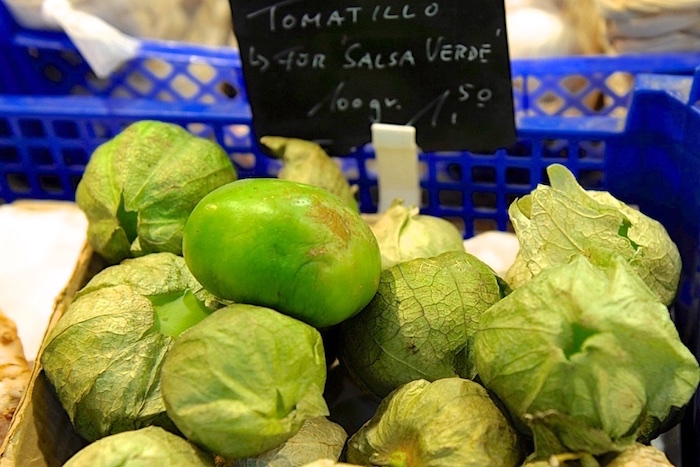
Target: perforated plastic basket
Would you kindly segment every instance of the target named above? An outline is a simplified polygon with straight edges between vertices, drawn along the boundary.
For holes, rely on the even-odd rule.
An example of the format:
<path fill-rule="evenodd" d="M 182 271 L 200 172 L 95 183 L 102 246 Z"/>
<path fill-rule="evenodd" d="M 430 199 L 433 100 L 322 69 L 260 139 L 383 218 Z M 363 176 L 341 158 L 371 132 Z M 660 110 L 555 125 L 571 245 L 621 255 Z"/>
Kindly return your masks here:
<path fill-rule="evenodd" d="M 146 41 L 138 56 L 107 79 L 97 79 L 64 34 L 23 30 L 12 19 L 0 1 L 0 198 L 0 202 L 23 198 L 48 198 L 71 199 L 88 157 L 95 148 L 134 120 L 151 118 L 179 123 L 195 133 L 214 138 L 228 151 L 243 177 L 274 175 L 279 165 L 258 152 L 251 130 L 251 121 L 238 53 L 234 49 L 194 47 L 176 43 Z M 512 63 L 513 90 L 520 141 L 514 146 L 491 154 L 455 153 L 421 154 L 423 199 L 423 211 L 458 221 L 467 237 L 479 230 L 508 227 L 506 208 L 513 198 L 532 189 L 542 178 L 542 168 L 551 161 L 563 162 L 578 173 L 586 187 L 603 188 L 607 141 L 622 130 L 629 107 L 634 76 L 641 72 L 690 74 L 700 61 L 700 53 L 650 56 L 564 58 L 545 60 L 517 60 Z M 377 183 L 371 148 L 366 147 L 339 161 L 349 179 L 358 185 L 361 208 L 366 212 L 376 211 Z"/>
<path fill-rule="evenodd" d="M 486 154 L 463 152 L 421 154 L 422 211 L 457 221 L 467 237 L 481 230 L 510 228 L 506 209 L 513 200 L 546 180 L 545 167 L 554 161 L 569 166 L 585 187 L 605 189 L 663 222 L 681 249 L 684 267 L 681 290 L 674 317 L 685 342 L 699 357 L 700 252 L 698 246 L 700 210 L 700 110 L 694 105 L 700 95 L 700 78 L 693 83 L 694 68 L 700 63 L 700 53 L 611 57 L 589 57 L 515 61 L 511 64 L 519 141 L 514 146 Z M 0 1 L 0 203 L 22 198 L 71 199 L 92 150 L 135 120 L 154 119 L 178 123 L 198 134 L 215 139 L 229 152 L 242 177 L 274 175 L 279 165 L 257 151 L 237 52 L 230 49 L 202 48 L 162 42 L 146 42 L 138 57 L 105 81 L 96 79 L 64 34 L 22 30 L 13 22 Z M 358 185 L 362 211 L 375 212 L 377 207 L 377 179 L 370 145 L 338 161 L 349 180 Z M 700 465 L 700 411 L 695 400 L 683 422 L 684 467 Z"/>

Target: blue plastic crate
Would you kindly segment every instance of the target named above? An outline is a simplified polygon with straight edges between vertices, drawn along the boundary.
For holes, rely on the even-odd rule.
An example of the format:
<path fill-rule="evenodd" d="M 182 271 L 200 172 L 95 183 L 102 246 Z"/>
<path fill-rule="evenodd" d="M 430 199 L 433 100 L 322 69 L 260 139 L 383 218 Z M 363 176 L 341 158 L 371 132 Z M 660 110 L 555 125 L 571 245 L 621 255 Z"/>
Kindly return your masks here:
<path fill-rule="evenodd" d="M 546 180 L 545 166 L 558 161 L 571 169 L 586 188 L 605 189 L 662 222 L 680 247 L 684 266 L 679 298 L 673 312 L 684 342 L 700 357 L 700 184 L 700 111 L 695 104 L 700 96 L 700 79 L 692 75 L 700 62 L 700 53 L 518 60 L 511 64 L 518 136 L 517 144 L 488 154 L 465 152 L 420 153 L 422 212 L 455 220 L 467 238 L 480 230 L 509 230 L 508 204 Z M 196 47 L 147 40 L 138 56 L 107 79 L 98 81 L 64 34 L 30 31 L 17 27 L 0 1 L 0 203 L 22 198 L 73 199 L 76 185 L 93 150 L 135 120 L 154 119 L 178 123 L 193 132 L 217 140 L 231 156 L 242 177 L 274 176 L 280 165 L 257 151 L 238 53 L 233 49 Z M 377 178 L 372 150 L 369 145 L 338 161 L 350 181 L 358 185 L 361 209 L 365 212 L 377 211 Z M 684 466 L 700 466 L 700 408 L 696 397 L 683 421 Z"/>
<path fill-rule="evenodd" d="M 14 22 L 4 4 L 0 1 L 0 197 L 0 203 L 20 198 L 71 199 L 88 157 L 94 149 L 134 120 L 149 118 L 176 122 L 201 135 L 214 138 L 227 150 L 243 177 L 275 175 L 280 164 L 260 154 L 254 140 L 239 55 L 235 49 L 198 47 L 168 42 L 146 41 L 138 55 L 107 79 L 97 79 L 65 34 L 25 30 Z M 513 91 L 520 140 L 512 147 L 486 155 L 465 152 L 421 154 L 423 211 L 458 221 L 467 237 L 482 229 L 508 229 L 507 207 L 512 199 L 532 189 L 542 178 L 543 167 L 552 161 L 563 162 L 579 173 L 586 188 L 603 188 L 607 140 L 624 126 L 631 99 L 633 77 L 641 72 L 691 74 L 700 60 L 700 53 L 647 56 L 561 58 L 544 60 L 515 60 L 512 65 Z M 372 212 L 377 210 L 377 183 L 371 147 L 366 147 L 339 161 L 351 182 L 358 184 L 362 211 Z M 573 118 L 573 122 L 554 117 Z"/>
<path fill-rule="evenodd" d="M 239 55 L 234 49 L 196 47 L 164 42 L 146 41 L 138 56 L 108 79 L 98 80 L 64 34 L 24 30 L 15 24 L 0 1 L 0 96 L 3 106 L 0 122 L 0 200 L 8 202 L 18 198 L 47 198 L 70 199 L 87 160 L 93 149 L 135 119 L 150 118 L 178 122 L 195 133 L 217 139 L 227 149 L 243 177 L 274 175 L 280 166 L 260 153 L 254 144 Z M 700 61 L 700 53 L 636 57 L 585 57 L 542 60 L 517 60 L 513 62 L 513 90 L 520 141 L 513 147 L 490 154 L 457 153 L 421 154 L 424 211 L 457 220 L 468 237 L 478 230 L 508 227 L 506 208 L 511 199 L 532 189 L 542 179 L 541 170 L 548 162 L 563 162 L 580 173 L 587 188 L 603 187 L 606 140 L 623 126 L 629 105 L 634 75 L 641 72 L 689 74 Z M 358 184 L 361 207 L 366 213 L 376 211 L 377 185 L 371 148 L 365 148 L 339 161 L 351 181 Z M 572 117 L 577 127 L 558 132 L 560 116 Z M 530 127 L 542 130 L 538 135 L 531 133 Z M 548 117 L 540 124 L 535 117 Z"/>

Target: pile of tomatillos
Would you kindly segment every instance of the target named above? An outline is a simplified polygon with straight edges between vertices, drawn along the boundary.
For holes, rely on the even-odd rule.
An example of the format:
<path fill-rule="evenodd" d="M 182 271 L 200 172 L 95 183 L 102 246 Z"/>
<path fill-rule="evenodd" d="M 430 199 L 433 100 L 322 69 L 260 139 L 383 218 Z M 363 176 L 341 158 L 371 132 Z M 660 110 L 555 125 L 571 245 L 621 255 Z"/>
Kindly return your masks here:
<path fill-rule="evenodd" d="M 509 213 L 520 247 L 517 259 L 502 278 L 481 260 L 465 251 L 461 233 L 448 221 L 426 215 L 398 200 L 371 224 L 359 213 L 353 190 L 334 161 L 314 142 L 267 136 L 260 141 L 282 162 L 278 177 L 240 179 L 226 152 L 214 142 L 192 135 L 179 126 L 155 121 L 136 122 L 94 151 L 75 195 L 89 221 L 89 244 L 110 265 L 95 275 L 77 294 L 44 343 L 39 362 L 85 446 L 64 465 L 275 466 L 367 465 L 388 466 L 579 466 L 672 465 L 650 442 L 677 424 L 700 382 L 699 363 L 681 341 L 668 311 L 680 282 L 680 253 L 661 224 L 603 192 L 584 190 L 565 166 L 548 166 L 549 183 L 512 202 Z"/>

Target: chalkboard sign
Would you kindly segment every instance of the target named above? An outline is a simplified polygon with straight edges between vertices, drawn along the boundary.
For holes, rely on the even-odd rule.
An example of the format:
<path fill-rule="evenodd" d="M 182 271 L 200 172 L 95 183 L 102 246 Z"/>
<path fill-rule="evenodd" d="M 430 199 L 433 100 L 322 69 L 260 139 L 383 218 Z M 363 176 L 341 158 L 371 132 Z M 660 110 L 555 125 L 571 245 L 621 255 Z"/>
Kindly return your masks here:
<path fill-rule="evenodd" d="M 332 155 L 343 155 L 370 141 L 370 125 L 375 122 L 415 126 L 417 143 L 423 151 L 457 150 L 486 151 L 511 145 L 515 139 L 511 78 L 503 1 L 467 0 L 405 1 L 385 0 L 343 2 L 324 0 L 230 0 L 235 34 L 239 43 L 247 92 L 253 114 L 253 130 L 259 136 L 270 135 L 294 137 L 320 142 Z"/>

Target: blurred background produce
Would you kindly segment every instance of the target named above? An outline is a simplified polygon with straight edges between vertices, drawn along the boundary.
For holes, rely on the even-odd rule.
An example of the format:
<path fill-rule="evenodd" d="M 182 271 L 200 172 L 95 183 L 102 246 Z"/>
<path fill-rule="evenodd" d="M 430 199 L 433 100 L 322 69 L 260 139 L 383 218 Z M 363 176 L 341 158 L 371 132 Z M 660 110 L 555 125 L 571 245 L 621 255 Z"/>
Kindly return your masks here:
<path fill-rule="evenodd" d="M 263 136 L 260 140 L 261 144 L 270 151 L 272 156 L 281 160 L 283 164 L 277 175 L 277 178 L 315 185 L 333 193 L 337 195 L 355 210 L 360 211 L 355 197 L 357 186 L 350 186 L 341 169 L 319 144 L 299 139 L 270 136 Z"/>
<path fill-rule="evenodd" d="M 605 37 L 611 51 L 618 53 L 635 53 L 697 50 L 700 46 L 700 1 L 696 0 L 594 0 L 605 23 Z"/>
<path fill-rule="evenodd" d="M 636 52 L 695 50 L 700 46 L 700 0 L 505 0 L 511 57 L 517 58 Z M 103 20 L 125 34 L 135 38 L 159 39 L 211 46 L 238 46 L 232 28 L 229 0 L 157 0 L 146 2 L 135 0 L 115 0 L 108 2 L 93 0 L 3 0 L 23 25 L 41 29 L 60 29 L 49 13 L 68 4 L 72 9 L 92 15 Z"/>
<path fill-rule="evenodd" d="M 594 54 L 606 52 L 606 45 L 604 39 L 604 26 L 595 4 L 595 0 L 505 0 L 509 46 L 511 58 L 526 58 Z"/>

